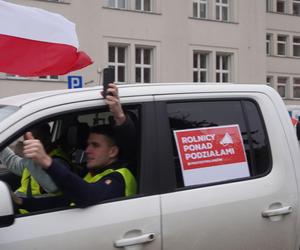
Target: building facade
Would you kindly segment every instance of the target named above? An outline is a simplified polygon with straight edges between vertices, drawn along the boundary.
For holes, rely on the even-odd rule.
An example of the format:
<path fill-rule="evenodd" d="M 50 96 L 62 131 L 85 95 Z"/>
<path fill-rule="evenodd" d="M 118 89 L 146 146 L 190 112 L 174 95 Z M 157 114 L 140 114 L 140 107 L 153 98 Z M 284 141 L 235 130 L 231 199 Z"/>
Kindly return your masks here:
<path fill-rule="evenodd" d="M 10 0 L 14 3 L 41 8 L 61 14 L 76 24 L 80 46 L 80 50 L 87 52 L 94 61 L 93 65 L 79 71 L 68 74 L 82 76 L 85 87 L 100 85 L 103 69 L 108 66 L 115 67 L 115 78 L 118 83 L 183 82 L 223 82 L 269 84 L 277 90 L 288 104 L 300 104 L 300 0 L 171 0 L 14 0 Z M 26 78 L 13 75 L 1 74 L 0 79 L 0 96 L 6 96 L 20 93 L 53 89 L 62 89 L 67 88 L 67 75 L 61 76 L 45 76 L 33 78 Z"/>
<path fill-rule="evenodd" d="M 266 64 L 267 68 L 266 75 L 266 81 L 278 91 L 287 104 L 300 104 L 300 0 L 267 0 L 266 5 L 266 48 L 267 60 Z"/>

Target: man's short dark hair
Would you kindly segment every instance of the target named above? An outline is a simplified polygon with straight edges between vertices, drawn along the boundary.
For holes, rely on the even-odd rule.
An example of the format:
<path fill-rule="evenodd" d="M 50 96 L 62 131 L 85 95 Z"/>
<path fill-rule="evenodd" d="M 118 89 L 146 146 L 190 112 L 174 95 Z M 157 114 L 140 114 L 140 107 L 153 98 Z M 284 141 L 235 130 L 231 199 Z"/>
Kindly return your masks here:
<path fill-rule="evenodd" d="M 107 137 L 111 142 L 112 145 L 117 145 L 117 143 L 114 130 L 113 129 L 110 125 L 98 125 L 90 128 L 89 132 L 92 133 L 103 135 Z"/>

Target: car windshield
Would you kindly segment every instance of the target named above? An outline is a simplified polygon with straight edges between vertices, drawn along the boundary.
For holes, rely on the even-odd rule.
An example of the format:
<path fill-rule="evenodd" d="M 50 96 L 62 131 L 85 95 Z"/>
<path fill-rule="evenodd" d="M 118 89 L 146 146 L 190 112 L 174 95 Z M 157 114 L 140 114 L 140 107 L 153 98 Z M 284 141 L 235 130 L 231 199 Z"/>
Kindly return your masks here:
<path fill-rule="evenodd" d="M 19 108 L 15 106 L 5 105 L 0 105 L 0 121 L 2 121 L 15 112 L 19 109 Z"/>

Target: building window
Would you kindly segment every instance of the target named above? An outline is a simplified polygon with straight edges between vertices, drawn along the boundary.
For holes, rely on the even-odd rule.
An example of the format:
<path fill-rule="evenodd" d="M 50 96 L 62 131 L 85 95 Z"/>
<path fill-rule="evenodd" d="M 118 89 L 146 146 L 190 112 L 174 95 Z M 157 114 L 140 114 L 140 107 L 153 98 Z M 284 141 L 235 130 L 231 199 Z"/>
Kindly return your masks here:
<path fill-rule="evenodd" d="M 221 54 L 217 54 L 216 57 L 216 82 L 222 83 L 225 82 L 229 82 L 230 76 L 230 55 Z"/>
<path fill-rule="evenodd" d="M 286 0 L 277 0 L 276 7 L 276 11 L 279 13 L 285 13 L 286 11 Z"/>
<path fill-rule="evenodd" d="M 6 76 L 6 78 L 13 79 L 25 79 L 28 77 L 18 76 L 20 75 L 9 74 L 5 74 Z"/>
<path fill-rule="evenodd" d="M 108 7 L 115 8 L 124 8 L 122 9 L 126 8 L 127 4 L 127 1 L 125 0 L 108 0 Z"/>
<path fill-rule="evenodd" d="M 208 80 L 208 54 L 203 52 L 194 52 L 193 57 L 193 82 L 207 82 Z"/>
<path fill-rule="evenodd" d="M 266 84 L 272 87 L 273 87 L 274 83 L 273 85 L 273 76 L 267 76 L 266 79 Z"/>
<path fill-rule="evenodd" d="M 207 18 L 207 0 L 194 0 L 193 5 L 193 17 L 198 18 Z"/>
<path fill-rule="evenodd" d="M 229 20 L 229 0 L 216 0 L 216 20 L 227 21 Z"/>
<path fill-rule="evenodd" d="M 145 11 L 152 11 L 151 2 L 151 0 L 135 0 L 135 8 L 136 10 Z"/>
<path fill-rule="evenodd" d="M 288 78 L 286 77 L 278 77 L 277 80 L 277 90 L 281 97 L 284 98 L 286 97 L 286 91 L 288 80 Z"/>
<path fill-rule="evenodd" d="M 281 56 L 283 56 L 287 55 L 287 36 L 282 35 L 278 35 L 277 40 L 277 54 Z"/>
<path fill-rule="evenodd" d="M 300 0 L 293 0 L 293 14 L 296 15 L 300 15 Z"/>
<path fill-rule="evenodd" d="M 40 79 L 49 80 L 59 80 L 59 76 L 53 76 L 47 75 L 49 76 L 41 76 L 37 77 Z"/>
<path fill-rule="evenodd" d="M 108 59 L 109 57 L 109 66 L 114 68 L 115 72 L 115 81 L 119 83 L 125 83 L 126 81 L 126 47 L 124 46 L 109 46 Z"/>
<path fill-rule="evenodd" d="M 135 82 L 138 83 L 150 83 L 152 80 L 152 49 L 150 48 L 136 48 L 135 51 Z"/>
<path fill-rule="evenodd" d="M 293 97 L 296 98 L 300 98 L 300 78 L 294 78 L 293 81 Z"/>
<path fill-rule="evenodd" d="M 42 0 L 40 1 L 51 2 L 62 2 L 62 3 L 66 1 L 64 0 Z"/>
<path fill-rule="evenodd" d="M 7 78 L 12 79 L 30 79 L 34 80 L 32 79 L 47 80 L 55 80 L 55 81 L 59 80 L 59 76 L 53 76 L 55 75 L 51 76 L 50 75 L 44 76 L 40 76 L 36 78 L 30 77 L 21 76 L 12 74 L 5 74 Z"/>
<path fill-rule="evenodd" d="M 273 41 L 272 36 L 272 34 L 267 34 L 266 37 L 266 53 L 267 55 L 271 55 L 272 53 L 272 39 Z"/>
<path fill-rule="evenodd" d="M 293 37 L 293 56 L 298 57 L 300 57 L 300 37 Z"/>
<path fill-rule="evenodd" d="M 271 12 L 272 10 L 272 0 L 266 0 L 266 11 Z"/>

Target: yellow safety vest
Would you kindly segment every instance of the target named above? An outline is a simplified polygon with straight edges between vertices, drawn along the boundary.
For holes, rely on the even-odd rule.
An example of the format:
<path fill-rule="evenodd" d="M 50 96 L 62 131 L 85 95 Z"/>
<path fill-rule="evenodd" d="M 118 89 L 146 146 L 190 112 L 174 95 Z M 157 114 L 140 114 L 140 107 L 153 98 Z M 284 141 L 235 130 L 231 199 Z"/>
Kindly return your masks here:
<path fill-rule="evenodd" d="M 21 185 L 17 190 L 17 192 L 23 193 L 25 195 L 30 197 L 31 196 L 37 196 L 42 194 L 40 185 L 38 183 L 30 173 L 28 169 L 25 167 L 23 171 L 21 181 Z M 65 152 L 58 148 L 53 150 L 48 154 L 52 157 L 62 158 L 63 159 L 69 163 L 71 162 L 65 153 Z M 24 214 L 30 213 L 25 209 L 19 209 L 19 213 Z M 55 194 L 59 194 L 59 191 L 58 193 Z"/>
<path fill-rule="evenodd" d="M 38 183 L 30 173 L 28 169 L 25 167 L 23 171 L 21 181 L 21 185 L 17 190 L 17 192 L 22 193 L 26 196 L 37 196 L 42 194 L 40 185 Z M 57 148 L 50 152 L 49 155 L 52 157 L 62 158 L 68 162 L 70 162 L 70 161 L 67 156 L 61 149 Z M 29 185 L 30 183 L 30 187 Z"/>
<path fill-rule="evenodd" d="M 118 172 L 119 173 L 123 176 L 125 183 L 125 196 L 129 196 L 133 195 L 137 193 L 137 183 L 135 178 L 129 169 L 125 168 L 122 168 L 114 170 L 112 169 L 108 169 L 100 173 L 93 176 L 89 173 L 84 177 L 84 180 L 89 183 L 93 183 L 98 181 L 104 177 L 114 172 Z"/>
<path fill-rule="evenodd" d="M 125 183 L 125 197 L 133 195 L 137 193 L 137 184 L 136 180 L 134 176 L 129 169 L 125 168 L 121 168 L 116 170 L 110 169 L 108 169 L 106 170 L 101 173 L 94 175 L 94 176 L 89 173 L 84 177 L 84 180 L 89 183 L 94 183 L 98 181 L 104 177 L 114 172 L 118 172 L 123 176 Z M 75 206 L 75 203 L 71 203 L 70 206 Z"/>

